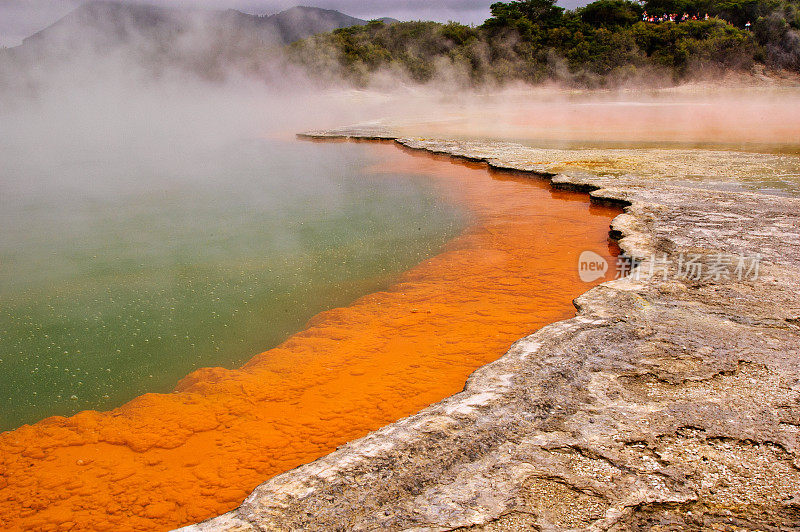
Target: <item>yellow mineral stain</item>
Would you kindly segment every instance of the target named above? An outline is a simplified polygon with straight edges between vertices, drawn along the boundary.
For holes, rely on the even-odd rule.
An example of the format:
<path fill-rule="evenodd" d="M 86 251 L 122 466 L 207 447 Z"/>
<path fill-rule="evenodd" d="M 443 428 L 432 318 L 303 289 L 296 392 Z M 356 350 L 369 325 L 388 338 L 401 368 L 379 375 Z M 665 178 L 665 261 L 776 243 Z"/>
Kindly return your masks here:
<path fill-rule="evenodd" d="M 0 435 L 0 524 L 4 530 L 164 530 L 205 519 L 235 508 L 253 488 L 273 476 L 331 452 L 334 448 L 460 391 L 471 371 L 501 356 L 513 342 L 547 324 L 573 316 L 572 299 L 589 288 L 577 276 L 577 259 L 588 248 L 610 258 L 615 249 L 607 243 L 608 223 L 619 210 L 590 205 L 585 195 L 550 190 L 546 183 L 523 176 L 493 172 L 481 165 L 460 163 L 376 144 L 374 148 L 383 161 L 380 170 L 418 174 L 430 179 L 444 197 L 467 208 L 472 223 L 439 254 L 403 274 L 389 289 L 363 297 L 349 306 L 325 312 L 312 319 L 307 328 L 275 348 L 258 355 L 240 369 L 205 368 L 188 375 L 171 394 L 146 394 L 111 412 L 86 411 L 69 418 L 56 417 Z"/>

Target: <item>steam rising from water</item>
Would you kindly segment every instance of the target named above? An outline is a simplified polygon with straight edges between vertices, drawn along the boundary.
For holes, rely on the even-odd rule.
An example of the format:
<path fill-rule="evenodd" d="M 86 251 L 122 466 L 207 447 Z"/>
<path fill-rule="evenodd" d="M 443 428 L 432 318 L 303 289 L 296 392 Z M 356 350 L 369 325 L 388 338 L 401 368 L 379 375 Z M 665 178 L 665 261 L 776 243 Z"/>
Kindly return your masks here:
<path fill-rule="evenodd" d="M 329 178 L 339 162 L 346 175 L 353 160 L 339 157 L 328 147 L 308 145 L 299 150 L 288 142 L 296 132 L 370 121 L 411 135 L 503 138 L 561 151 L 541 152 L 542 159 L 566 168 L 679 176 L 690 163 L 698 170 L 684 176 L 700 183 L 746 169 L 754 175 L 766 167 L 783 191 L 795 192 L 800 144 L 800 90 L 765 86 L 753 91 L 720 85 L 656 91 L 582 92 L 550 87 L 517 86 L 501 91 L 462 90 L 457 73 L 445 73 L 427 87 L 408 85 L 386 73 L 379 77 L 385 90 L 353 90 L 333 81 L 323 88 L 283 62 L 275 49 L 253 48 L 259 68 L 250 68 L 240 53 L 235 61 L 225 59 L 231 37 L 208 32 L 193 14 L 181 39 L 166 48 L 156 38 L 133 31 L 125 20 L 117 21 L 126 31 L 125 43 L 104 49 L 75 40 L 67 31 L 60 46 L 0 57 L 0 251 L 7 250 L 0 263 L 0 298 L 36 287 L 51 269 L 56 277 L 78 267 L 70 261 L 96 244 L 86 243 L 87 227 L 113 230 L 115 217 L 141 217 L 141 235 L 107 235 L 96 255 L 115 257 L 113 247 L 121 241 L 137 241 L 147 257 L 127 256 L 126 273 L 135 276 L 143 263 L 158 261 L 159 251 L 170 246 L 146 227 L 181 225 L 181 217 L 193 212 L 216 231 L 215 244 L 200 254 L 210 264 L 219 264 L 232 242 L 242 246 L 241 235 L 271 234 L 273 249 L 302 251 L 306 226 L 266 222 L 262 228 L 231 219 L 232 205 L 216 204 L 232 197 L 260 212 L 270 211 L 283 221 L 300 218 L 319 208 L 335 212 L 359 193 L 332 188 Z M 459 216 L 433 201 L 430 195 L 407 183 L 410 188 L 360 196 L 389 227 L 402 228 L 427 215 L 424 246 L 430 251 L 457 228 Z M 164 210 L 126 211 L 124 197 L 142 197 L 152 204 L 180 202 L 184 208 L 175 220 L 164 216 Z M 302 158 L 305 165 L 302 184 L 286 179 L 287 159 Z M 755 155 L 727 157 L 724 150 L 779 151 L 768 161 Z M 82 305 L 96 304 L 90 290 L 72 287 Z M 716 148 L 691 157 L 664 148 Z M 98 276 L 121 266 L 100 261 L 92 267 Z M 371 232 L 360 223 L 346 228 L 350 235 Z M 296 272 L 304 261 L 296 258 L 280 266 Z M 408 252 L 399 267 L 406 267 L 422 256 Z M 45 335 L 31 319 L 31 337 Z M 597 149 L 610 147 L 630 149 L 624 153 Z M 246 193 L 267 186 L 270 194 Z M 289 206 L 305 206 L 305 212 L 293 213 Z M 379 247 L 379 243 L 365 240 L 364 248 Z M 69 372 L 84 363 L 63 365 Z M 259 350 L 250 346 L 242 358 Z M 361 272 L 365 277 L 376 273 L 368 268 Z M 406 213 L 394 220 L 387 213 Z M 662 148 L 657 154 L 641 148 Z M 23 311 L 13 319 L 28 319 Z M 198 261 L 196 253 L 185 262 Z"/>

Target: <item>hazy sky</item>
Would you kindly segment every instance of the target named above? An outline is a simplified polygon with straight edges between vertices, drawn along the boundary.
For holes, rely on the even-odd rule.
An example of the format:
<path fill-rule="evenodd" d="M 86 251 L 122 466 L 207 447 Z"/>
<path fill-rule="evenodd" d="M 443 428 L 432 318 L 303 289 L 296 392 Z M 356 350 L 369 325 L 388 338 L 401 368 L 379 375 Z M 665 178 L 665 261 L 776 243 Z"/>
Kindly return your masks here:
<path fill-rule="evenodd" d="M 306 5 L 334 9 L 355 17 L 369 19 L 389 16 L 402 20 L 433 20 L 445 22 L 451 20 L 469 24 L 483 22 L 489 15 L 489 6 L 494 0 L 149 0 L 142 3 L 179 6 L 190 6 L 215 9 L 233 8 L 252 13 L 266 13 L 271 14 L 296 5 Z M 76 7 L 83 0 L 0 0 L 0 46 L 16 46 L 24 38 L 49 25 Z M 569 8 L 588 2 L 580 0 L 559 0 L 559 5 Z"/>

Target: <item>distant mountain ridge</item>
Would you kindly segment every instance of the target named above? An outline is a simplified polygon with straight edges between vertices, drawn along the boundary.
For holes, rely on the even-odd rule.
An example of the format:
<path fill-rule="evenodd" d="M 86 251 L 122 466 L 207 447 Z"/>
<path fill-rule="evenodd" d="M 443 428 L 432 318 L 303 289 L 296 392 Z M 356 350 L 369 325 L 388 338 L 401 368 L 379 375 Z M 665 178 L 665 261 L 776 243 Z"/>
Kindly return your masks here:
<path fill-rule="evenodd" d="M 346 15 L 338 11 L 313 7 L 296 6 L 271 16 L 263 17 L 264 24 L 272 27 L 281 35 L 282 41 L 286 44 L 317 34 L 329 32 L 341 28 L 366 24 L 367 21 Z"/>
<path fill-rule="evenodd" d="M 19 48 L 49 45 L 76 45 L 87 40 L 87 33 L 95 46 L 104 47 L 122 43 L 135 36 L 165 40 L 176 38 L 198 27 L 210 32 L 217 36 L 224 36 L 241 42 L 257 40 L 263 44 L 287 44 L 319 33 L 323 33 L 346 27 L 367 24 L 366 20 L 349 16 L 338 11 L 313 7 L 297 6 L 272 15 L 252 15 L 235 10 L 213 11 L 164 7 L 146 4 L 125 3 L 108 0 L 97 0 L 84 4 L 49 26 L 25 39 Z"/>

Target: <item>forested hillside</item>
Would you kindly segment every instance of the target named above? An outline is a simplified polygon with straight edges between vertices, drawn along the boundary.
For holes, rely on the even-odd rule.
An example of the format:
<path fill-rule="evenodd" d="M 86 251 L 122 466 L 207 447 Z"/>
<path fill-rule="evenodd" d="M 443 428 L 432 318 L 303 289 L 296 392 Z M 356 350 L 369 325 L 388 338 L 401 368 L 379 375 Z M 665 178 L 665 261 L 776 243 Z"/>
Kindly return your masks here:
<path fill-rule="evenodd" d="M 600 86 L 653 76 L 673 80 L 731 70 L 747 70 L 757 63 L 769 68 L 800 71 L 800 8 L 797 0 L 648 0 L 642 3 L 625 0 L 599 0 L 575 11 L 567 11 L 557 6 L 553 0 L 524 0 L 492 4 L 492 17 L 476 28 L 456 23 L 412 22 L 390 24 L 374 21 L 366 25 L 341 29 L 294 43 L 290 48 L 290 58 L 321 77 L 340 76 L 359 84 L 367 84 L 376 73 L 386 71 L 399 72 L 418 82 L 427 82 L 437 77 L 454 76 L 473 84 L 515 81 L 540 82 L 551 79 L 582 85 Z"/>

